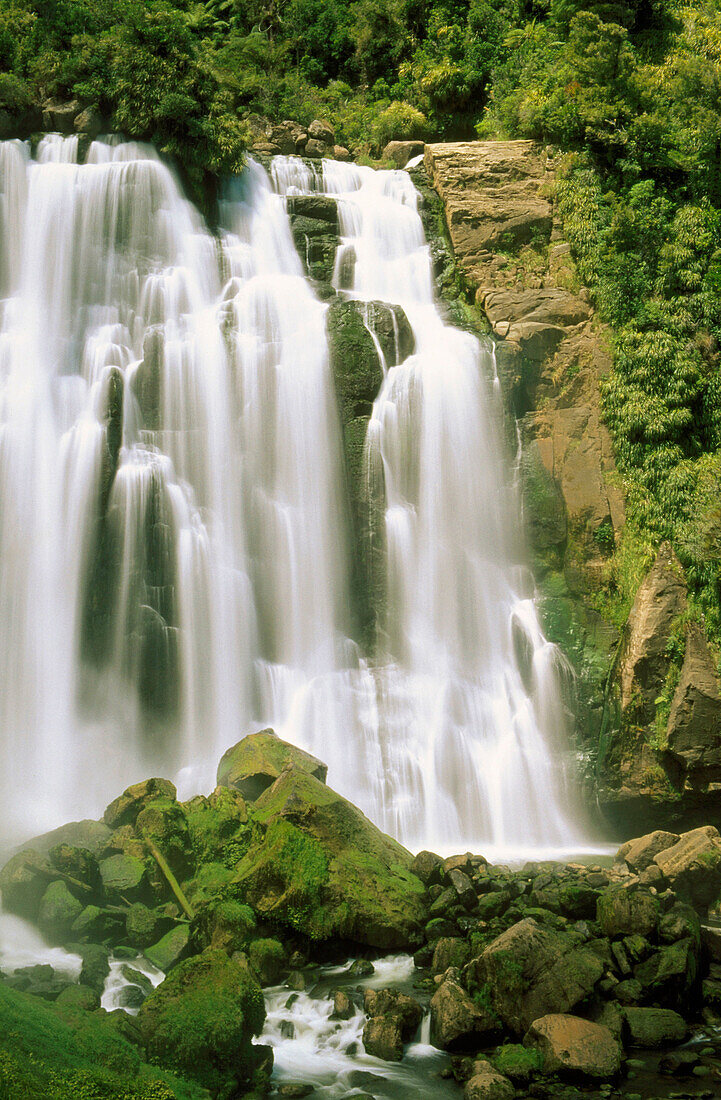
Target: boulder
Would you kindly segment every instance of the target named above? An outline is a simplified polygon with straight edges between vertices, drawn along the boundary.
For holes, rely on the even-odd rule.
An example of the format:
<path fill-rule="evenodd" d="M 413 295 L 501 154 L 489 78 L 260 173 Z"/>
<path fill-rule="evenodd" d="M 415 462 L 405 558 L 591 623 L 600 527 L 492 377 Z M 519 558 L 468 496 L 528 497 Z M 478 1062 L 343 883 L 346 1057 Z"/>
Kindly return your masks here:
<path fill-rule="evenodd" d="M 682 834 L 678 842 L 654 856 L 654 861 L 674 890 L 687 896 L 696 907 L 706 907 L 716 899 L 721 891 L 721 836 L 714 826 L 703 826 Z"/>
<path fill-rule="evenodd" d="M 288 195 L 286 202 L 288 212 L 291 217 L 301 217 L 310 221 L 325 223 L 323 231 L 328 232 L 328 226 L 336 235 L 339 230 L 338 205 L 335 199 L 328 196 L 316 194 L 301 195 Z"/>
<path fill-rule="evenodd" d="M 281 154 L 286 155 L 295 154 L 299 148 L 305 146 L 308 136 L 304 128 L 297 122 L 290 120 L 285 120 L 272 128 L 271 135 L 272 142 L 278 146 Z"/>
<path fill-rule="evenodd" d="M 631 1045 L 646 1048 L 663 1048 L 673 1044 L 683 1042 L 688 1032 L 688 1028 L 683 1018 L 677 1013 L 669 1009 L 641 1007 L 627 1007 L 623 1011 Z"/>
<path fill-rule="evenodd" d="M 71 135 L 74 131 L 75 120 L 81 109 L 79 103 L 73 100 L 68 102 L 54 101 L 48 101 L 43 104 L 43 130 L 59 133 L 65 135 Z"/>
<path fill-rule="evenodd" d="M 113 830 L 126 825 L 134 825 L 138 815 L 148 803 L 161 799 L 176 801 L 177 793 L 175 786 L 168 780 L 160 778 L 151 778 L 128 787 L 125 791 L 106 808 L 103 817 L 104 823 Z"/>
<path fill-rule="evenodd" d="M 531 361 L 540 362 L 553 354 L 564 339 L 566 334 L 564 329 L 560 326 L 538 321 L 524 321 L 511 324 L 506 333 L 506 340 L 518 344 L 524 356 Z"/>
<path fill-rule="evenodd" d="M 97 860 L 89 850 L 63 843 L 52 848 L 49 853 L 49 859 L 52 867 L 66 877 L 68 881 L 73 880 L 73 889 L 87 899 L 87 893 L 80 887 L 85 886 L 91 892 L 96 894 L 103 889 Z"/>
<path fill-rule="evenodd" d="M 273 784 L 286 766 L 291 765 L 325 783 L 327 772 L 327 766 L 308 753 L 278 738 L 272 730 L 267 729 L 246 737 L 226 752 L 220 762 L 217 774 L 218 786 L 235 788 L 249 801 L 254 801 Z"/>
<path fill-rule="evenodd" d="M 308 128 L 308 134 L 309 138 L 327 145 L 333 145 L 335 141 L 335 135 L 332 126 L 326 121 L 316 119 L 311 122 Z"/>
<path fill-rule="evenodd" d="M 454 1050 L 475 1049 L 483 1039 L 488 1040 L 499 1031 L 499 1021 L 497 1016 L 486 1008 L 478 1007 L 466 991 L 454 977 L 446 977 L 434 994 L 430 1001 L 431 1023 L 431 1040 L 434 1045 L 446 1050 Z"/>
<path fill-rule="evenodd" d="M 666 737 L 666 748 L 683 763 L 689 782 L 706 787 L 710 780 L 717 781 L 721 776 L 721 690 L 715 665 L 703 629 L 695 623 L 687 629 L 685 655 L 680 677 L 670 708 Z"/>
<path fill-rule="evenodd" d="M 146 958 L 159 969 L 167 973 L 177 965 L 186 953 L 190 937 L 189 927 L 185 924 L 179 924 L 164 935 L 157 943 L 145 949 L 144 953 Z"/>
<path fill-rule="evenodd" d="M 125 926 L 128 944 L 141 949 L 148 947 L 157 940 L 158 930 L 158 915 L 140 902 L 132 904 L 127 913 Z"/>
<path fill-rule="evenodd" d="M 349 1020 L 355 1015 L 356 1009 L 354 1004 L 351 998 L 345 990 L 336 990 L 334 994 L 333 1003 L 333 1012 L 330 1019 Z"/>
<path fill-rule="evenodd" d="M 209 950 L 180 964 L 142 1004 L 138 1017 L 142 1040 L 151 1059 L 199 1084 L 214 1094 L 233 1095 L 246 1092 L 261 1053 L 252 1045 L 252 1037 L 260 1034 L 265 1017 L 263 995 L 246 965 L 221 951 Z"/>
<path fill-rule="evenodd" d="M 443 937 L 436 942 L 431 965 L 432 974 L 443 974 L 451 966 L 461 968 L 467 964 L 470 958 L 470 947 L 466 939 L 458 937 Z"/>
<path fill-rule="evenodd" d="M 36 921 L 41 900 L 52 877 L 52 869 L 47 859 L 36 850 L 25 850 L 13 856 L 0 871 L 0 888 L 3 906 L 8 912 L 16 914 L 28 920 Z"/>
<path fill-rule="evenodd" d="M 635 934 L 647 937 L 655 935 L 659 918 L 659 904 L 657 898 L 647 891 L 623 885 L 613 885 L 606 888 L 597 900 L 597 918 L 603 934 L 611 938 Z"/>
<path fill-rule="evenodd" d="M 67 941 L 74 923 L 84 909 L 82 903 L 75 898 L 64 881 L 60 880 L 50 883 L 47 887 L 40 902 L 37 920 L 39 928 L 50 942 L 62 943 Z"/>
<path fill-rule="evenodd" d="M 366 989 L 364 996 L 364 1009 L 369 1018 L 381 1017 L 391 1018 L 398 1023 L 403 1043 L 411 1042 L 423 1018 L 423 1010 L 420 1004 L 408 995 L 391 988 L 377 990 L 373 989 Z"/>
<path fill-rule="evenodd" d="M 145 866 L 143 862 L 135 856 L 123 854 L 118 854 L 101 860 L 99 866 L 104 889 L 109 897 L 116 902 L 131 903 L 135 901 L 144 901 L 148 894 L 148 880 Z"/>
<path fill-rule="evenodd" d="M 182 881 L 192 874 L 194 864 L 192 846 L 187 820 L 183 809 L 176 801 L 168 799 L 159 799 L 147 804 L 137 816 L 135 826 L 136 834 L 145 841 L 149 840 L 160 852 L 167 862 L 175 876 Z"/>
<path fill-rule="evenodd" d="M 513 1100 L 515 1093 L 514 1087 L 508 1079 L 493 1069 L 490 1063 L 476 1061 L 473 1073 L 466 1083 L 464 1090 L 464 1100 Z"/>
<path fill-rule="evenodd" d="M 392 161 L 395 166 L 400 169 L 404 168 L 408 161 L 424 152 L 425 142 L 418 140 L 392 140 L 383 148 L 381 156 L 383 160 Z"/>
<path fill-rule="evenodd" d="M 75 116 L 73 125 L 77 133 L 87 135 L 91 140 L 95 140 L 103 132 L 104 126 L 104 120 L 100 113 L 93 107 L 85 107 Z"/>
<path fill-rule="evenodd" d="M 471 909 L 475 906 L 477 901 L 475 889 L 469 877 L 463 872 L 457 869 L 452 869 L 448 876 L 457 899 L 465 908 Z"/>
<path fill-rule="evenodd" d="M 262 987 L 277 985 L 280 981 L 283 974 L 287 969 L 287 955 L 282 943 L 276 939 L 269 938 L 255 940 L 249 945 L 248 954 L 250 964 Z"/>
<path fill-rule="evenodd" d="M 698 947 L 690 937 L 662 947 L 634 968 L 634 979 L 642 984 L 644 992 L 644 999 L 663 1004 L 676 1005 L 683 1005 L 696 982 L 698 967 L 697 955 Z"/>
<path fill-rule="evenodd" d="M 48 856 L 53 848 L 63 844 L 89 851 L 95 858 L 101 853 L 112 831 L 110 827 L 103 822 L 86 819 L 75 822 L 70 822 L 42 835 L 35 837 L 23 846 L 23 850 L 31 849 L 41 855 Z"/>
<path fill-rule="evenodd" d="M 340 161 L 347 162 L 352 161 L 352 156 L 350 152 L 346 147 L 339 145 L 335 145 L 333 148 L 333 158 Z"/>
<path fill-rule="evenodd" d="M 468 980 L 483 993 L 492 1009 L 509 1029 L 519 1035 L 524 1035 L 533 1021 L 548 1014 L 566 1013 L 590 995 L 605 970 L 601 959 L 576 936 L 570 933 L 552 931 L 528 916 L 502 933 L 466 969 Z"/>
<path fill-rule="evenodd" d="M 615 858 L 616 863 L 626 863 L 632 871 L 639 872 L 643 871 L 653 863 L 656 855 L 677 843 L 680 838 L 678 834 L 662 830 L 657 830 L 644 836 L 626 842 L 618 851 Z"/>
<path fill-rule="evenodd" d="M 562 1014 L 549 1014 L 533 1022 L 524 1039 L 524 1045 L 535 1047 L 542 1054 L 544 1072 L 549 1073 L 564 1071 L 587 1076 L 608 1079 L 620 1071 L 622 1049 L 620 1044 L 607 1027 L 572 1015 Z"/>
<path fill-rule="evenodd" d="M 482 301 L 484 311 L 494 328 L 500 321 L 510 322 L 510 327 L 521 321 L 545 324 L 563 327 L 577 325 L 589 319 L 592 314 L 592 309 L 587 303 L 563 289 L 528 289 L 518 290 L 509 288 L 493 289 L 485 294 Z"/>
<path fill-rule="evenodd" d="M 415 855 L 411 870 L 426 886 L 439 885 L 445 876 L 442 859 L 434 853 L 424 850 Z"/>
<path fill-rule="evenodd" d="M 410 871 L 413 857 L 399 844 L 379 831 L 358 809 L 297 765 L 290 765 L 258 799 L 253 812 L 257 830 L 253 844 L 237 868 L 235 880 L 245 899 L 261 916 L 317 939 L 341 937 L 374 947 L 392 949 L 406 948 L 419 942 L 425 914 L 425 887 Z"/>
<path fill-rule="evenodd" d="M 331 147 L 326 143 L 314 138 L 309 137 L 304 148 L 304 155 L 309 158 L 314 159 L 320 159 L 325 157 L 329 154 Z"/>
<path fill-rule="evenodd" d="M 389 1061 L 400 1061 L 403 1056 L 403 1043 L 399 1021 L 391 1016 L 377 1016 L 368 1020 L 363 1029 L 363 1044 L 367 1054 Z"/>

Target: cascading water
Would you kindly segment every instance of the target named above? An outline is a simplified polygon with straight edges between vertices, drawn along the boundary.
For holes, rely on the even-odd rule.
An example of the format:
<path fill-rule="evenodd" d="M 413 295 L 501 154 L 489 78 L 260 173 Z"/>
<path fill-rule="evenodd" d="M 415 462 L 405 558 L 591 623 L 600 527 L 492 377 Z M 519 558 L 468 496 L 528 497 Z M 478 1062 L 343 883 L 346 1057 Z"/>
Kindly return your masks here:
<path fill-rule="evenodd" d="M 410 176 L 326 161 L 317 173 L 295 158 L 275 158 L 270 176 L 252 161 L 221 203 L 222 232 L 211 236 L 153 150 L 115 140 L 93 143 L 81 165 L 76 140 L 49 136 L 33 158 L 21 142 L 0 143 L 0 677 L 0 819 L 12 835 L 37 831 L 75 814 L 94 814 L 126 784 L 153 772 L 175 775 L 183 795 L 210 787 L 221 751 L 266 723 L 329 763 L 329 782 L 410 847 L 467 848 L 569 847 L 581 842 L 564 810 L 563 726 L 558 653 L 544 640 L 518 559 L 518 504 L 496 434 L 500 411 L 491 347 L 443 323 L 435 303 L 430 257 Z M 385 597 L 374 654 L 363 653 L 352 637 L 349 519 L 341 434 L 326 334 L 327 306 L 316 295 L 293 244 L 286 207 L 287 196 L 322 191 L 338 201 L 341 231 L 335 282 L 352 299 L 393 302 L 405 311 L 416 341 L 413 355 L 388 366 L 369 423 L 365 451 L 366 488 L 375 514 Z"/>

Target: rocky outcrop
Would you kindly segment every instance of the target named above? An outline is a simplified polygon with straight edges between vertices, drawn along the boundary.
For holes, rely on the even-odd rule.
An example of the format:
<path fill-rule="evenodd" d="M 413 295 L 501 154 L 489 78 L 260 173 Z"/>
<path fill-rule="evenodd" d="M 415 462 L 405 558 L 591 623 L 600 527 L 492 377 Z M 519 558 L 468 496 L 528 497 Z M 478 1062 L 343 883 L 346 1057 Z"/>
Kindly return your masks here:
<path fill-rule="evenodd" d="M 548 151 L 532 141 L 458 143 L 426 146 L 425 163 L 428 175 L 444 202 L 447 227 L 455 256 L 469 289 L 497 339 L 496 357 L 510 406 L 520 421 L 522 447 L 520 472 L 526 524 L 546 634 L 561 647 L 576 669 L 575 707 L 582 744 L 594 749 L 601 728 L 604 689 L 618 640 L 617 626 L 599 612 L 598 592 L 606 561 L 624 522 L 623 496 L 617 484 L 610 436 L 601 418 L 599 382 L 612 366 L 607 338 L 594 316 L 587 293 L 581 285 L 553 205 L 554 163 Z"/>
<path fill-rule="evenodd" d="M 704 633 L 699 625 L 692 623 L 687 631 L 685 654 L 679 681 L 670 708 L 666 741 L 666 748 L 673 757 L 683 762 L 686 782 L 695 787 L 707 787 L 709 783 L 718 783 L 721 778 L 721 687 L 717 670 Z"/>
<path fill-rule="evenodd" d="M 287 766 L 293 765 L 324 783 L 327 775 L 327 766 L 310 754 L 278 738 L 272 729 L 267 729 L 243 738 L 240 742 L 226 751 L 219 764 L 217 774 L 217 784 L 223 787 L 231 787 L 240 792 L 245 799 L 254 801 L 273 784 Z"/>
<path fill-rule="evenodd" d="M 274 123 L 267 117 L 251 112 L 242 119 L 249 134 L 251 151 L 255 156 L 298 155 L 313 159 L 330 158 L 341 160 L 351 160 L 348 149 L 336 143 L 334 130 L 327 121 L 315 119 L 306 127 L 293 120 L 285 120 L 279 123 Z"/>

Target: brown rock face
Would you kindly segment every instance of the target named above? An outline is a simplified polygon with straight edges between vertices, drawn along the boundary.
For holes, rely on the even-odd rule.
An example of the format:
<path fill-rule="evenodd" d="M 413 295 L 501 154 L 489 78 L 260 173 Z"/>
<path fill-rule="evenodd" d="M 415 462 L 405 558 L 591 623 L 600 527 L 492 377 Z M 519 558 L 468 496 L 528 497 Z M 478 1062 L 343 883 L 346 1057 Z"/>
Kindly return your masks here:
<path fill-rule="evenodd" d="M 444 202 L 448 227 L 457 261 L 464 272 L 476 286 L 489 284 L 483 279 L 483 268 L 490 258 L 489 253 L 502 246 L 514 246 L 532 239 L 534 232 L 549 236 L 552 224 L 552 205 L 540 192 L 546 177 L 546 158 L 540 146 L 530 141 L 430 144 L 425 148 L 425 165 L 430 179 Z"/>
<path fill-rule="evenodd" d="M 652 720 L 654 712 L 654 700 L 662 689 L 669 666 L 666 650 L 675 619 L 685 608 L 687 591 L 682 568 L 669 543 L 663 543 L 651 570 L 639 589 L 627 623 L 619 672 L 622 707 L 624 711 L 632 705 L 640 720 Z"/>
<path fill-rule="evenodd" d="M 399 1022 L 391 1016 L 380 1016 L 369 1019 L 363 1030 L 363 1044 L 367 1054 L 389 1061 L 400 1061 L 403 1056 L 403 1044 Z"/>
<path fill-rule="evenodd" d="M 603 973 L 603 964 L 600 958 L 570 935 L 551 931 L 530 918 L 526 918 L 503 933 L 487 947 L 481 956 L 469 965 L 470 978 L 481 988 L 487 984 L 492 1008 L 509 1029 L 520 1035 L 526 1032 L 534 1020 L 550 1013 L 563 1013 L 573 1008 L 591 992 Z"/>
<path fill-rule="evenodd" d="M 621 846 L 616 856 L 616 862 L 625 862 L 635 872 L 641 872 L 651 865 L 658 854 L 677 843 L 680 838 L 678 834 L 661 830 L 657 830 L 644 836 L 630 840 Z"/>
<path fill-rule="evenodd" d="M 404 168 L 408 161 L 424 152 L 425 145 L 423 141 L 417 140 L 396 140 L 388 143 L 384 148 L 382 152 L 383 159 L 392 161 L 399 168 Z"/>
<path fill-rule="evenodd" d="M 690 782 L 696 780 L 704 784 L 721 777 L 721 692 L 715 667 L 703 631 L 694 623 L 687 632 L 685 656 L 680 679 L 672 702 L 667 729 L 667 748 L 676 757 L 684 762 Z"/>
<path fill-rule="evenodd" d="M 621 1046 L 607 1027 L 571 1015 L 551 1014 L 534 1021 L 524 1039 L 524 1044 L 535 1047 L 542 1053 L 545 1072 L 569 1071 L 593 1077 L 606 1078 L 614 1076 L 620 1070 L 621 1056 Z"/>

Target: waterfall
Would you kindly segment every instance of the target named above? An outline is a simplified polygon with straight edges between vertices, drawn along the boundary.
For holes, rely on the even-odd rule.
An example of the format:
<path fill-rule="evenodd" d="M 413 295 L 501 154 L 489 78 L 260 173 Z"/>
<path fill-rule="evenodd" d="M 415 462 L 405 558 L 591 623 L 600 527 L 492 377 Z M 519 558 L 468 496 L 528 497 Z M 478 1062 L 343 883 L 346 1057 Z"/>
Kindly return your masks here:
<path fill-rule="evenodd" d="M 225 188 L 218 233 L 211 235 L 153 149 L 113 138 L 93 143 L 80 164 L 77 141 L 49 134 L 34 154 L 21 142 L 0 143 L 0 713 L 0 817 L 10 837 L 38 831 L 76 814 L 96 815 L 123 786 L 153 773 L 173 776 L 183 797 L 211 787 L 220 753 L 247 733 L 267 725 L 328 762 L 330 783 L 411 848 L 506 850 L 581 844 L 564 779 L 565 717 L 560 688 L 561 658 L 542 635 L 522 558 L 519 503 L 499 433 L 502 411 L 492 347 L 444 323 L 435 299 L 430 255 L 409 174 L 325 161 L 315 170 L 296 158 L 274 158 L 270 175 L 254 162 Z M 400 306 L 412 329 L 416 349 L 399 363 L 382 360 L 383 381 L 369 418 L 363 463 L 384 594 L 373 651 L 361 645 L 350 608 L 354 566 L 341 429 L 326 332 L 328 306 L 316 293 L 293 243 L 286 200 L 300 194 L 327 194 L 337 201 L 341 236 L 334 280 L 344 298 Z M 374 307 L 361 305 L 376 346 Z"/>

